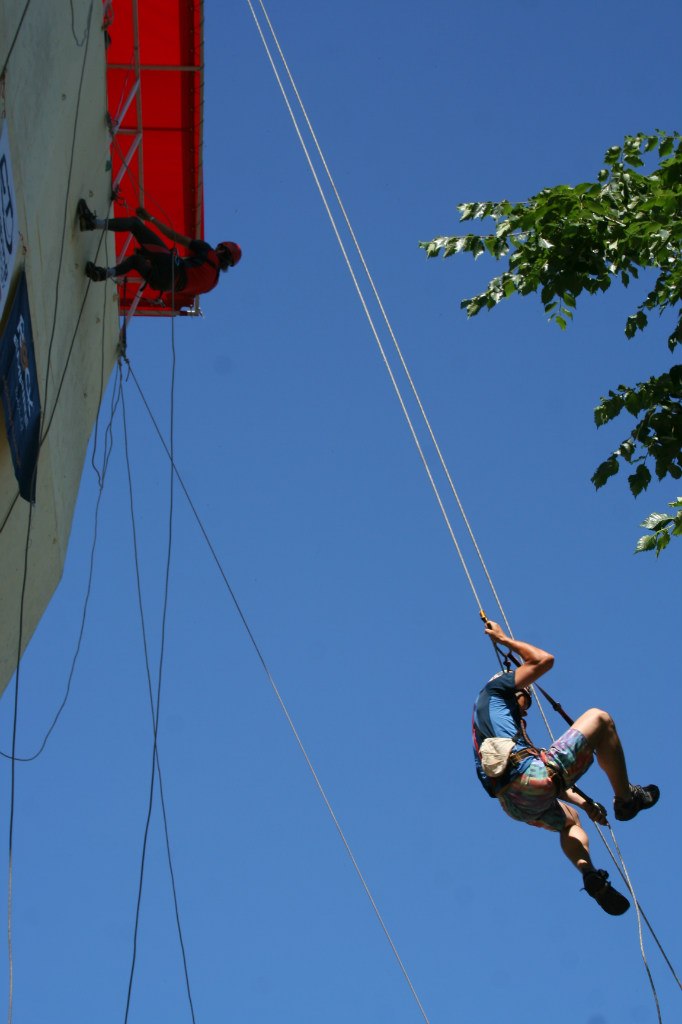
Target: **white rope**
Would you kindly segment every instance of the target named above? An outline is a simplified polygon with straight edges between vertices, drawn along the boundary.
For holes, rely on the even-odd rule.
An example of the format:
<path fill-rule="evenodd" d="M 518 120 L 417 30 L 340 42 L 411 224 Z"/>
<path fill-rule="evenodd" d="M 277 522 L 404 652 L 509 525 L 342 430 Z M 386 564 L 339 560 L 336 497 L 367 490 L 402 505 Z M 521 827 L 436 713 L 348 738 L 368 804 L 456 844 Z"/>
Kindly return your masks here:
<path fill-rule="evenodd" d="M 359 879 L 366 894 L 408 986 L 426 1024 L 430 1024 L 428 1017 L 395 944 L 357 861 L 312 763 L 281 695 L 267 666 L 265 668 L 268 679 L 317 787 Z"/>
<path fill-rule="evenodd" d="M 606 849 L 621 877 L 629 889 L 634 899 L 638 914 L 645 922 L 678 987 L 682 990 L 682 983 L 664 949 L 635 894 L 619 847 L 612 827 L 608 825 L 615 848 L 620 859 L 620 865 L 616 856 L 610 847 L 599 825 L 594 824 Z M 640 947 L 642 947 L 641 926 L 640 922 Z M 642 949 L 643 956 L 646 964 L 646 958 Z"/>
<path fill-rule="evenodd" d="M 400 389 L 387 357 L 372 316 L 343 242 L 335 219 L 315 168 L 298 123 L 251 0 L 246 0 L 252 15 L 302 148 L 339 246 L 393 387 L 440 509 L 469 585 L 480 611 L 482 606 L 479 596 L 453 529 L 442 499 L 417 434 Z"/>
<path fill-rule="evenodd" d="M 651 925 L 642 911 L 611 824 L 607 824 L 616 852 L 612 851 L 600 825 L 594 822 L 595 827 L 603 843 L 631 894 L 636 914 L 639 944 L 642 958 L 654 999 L 658 1016 L 659 1024 L 663 1024 L 658 997 L 646 955 L 643 937 L 642 922 L 643 917 L 667 964 L 681 988 L 680 982 Z M 552 743 L 555 739 L 535 687 L 531 683 L 531 688 L 536 698 L 539 709 Z"/>
<path fill-rule="evenodd" d="M 636 913 L 639 943 L 641 954 L 653 995 L 658 1015 L 659 1024 L 662 1024 L 662 1020 L 658 998 L 645 951 L 642 927 L 642 915 L 663 956 L 679 986 L 680 984 L 674 969 L 647 918 L 643 914 L 632 883 L 624 860 L 611 825 L 607 824 L 616 852 L 613 852 L 599 824 L 594 822 L 595 827 L 604 845 L 631 894 Z M 536 698 L 540 712 L 552 742 L 556 740 L 554 736 L 534 685 L 531 684 L 531 688 Z"/>
<path fill-rule="evenodd" d="M 159 439 L 170 461 L 173 470 L 235 607 L 277 700 L 343 844 L 412 994 L 426 1024 L 431 1024 L 416 991 L 359 865 L 304 745 L 243 610 L 230 583 L 213 544 L 209 536 L 166 442 L 133 370 L 129 363 L 129 371 Z"/>
<path fill-rule="evenodd" d="M 463 520 L 498 608 L 511 635 L 511 630 L 495 586 L 452 478 L 424 406 L 409 369 L 388 316 L 345 207 L 292 74 L 264 4 L 263 0 L 259 0 L 260 5 L 292 88 L 319 156 L 367 278 L 383 318 L 411 390 L 414 397 Z M 386 361 L 381 344 L 380 349 Z"/>
<path fill-rule="evenodd" d="M 429 435 L 492 594 L 510 636 L 513 634 L 506 614 L 443 455 L 370 271 L 335 182 L 263 1 L 258 0 L 293 91 L 365 273 Z M 340 248 L 391 381 L 467 579 L 480 611 L 482 607 L 475 585 L 453 530 L 442 499 L 380 339 L 361 287 L 355 274 L 298 123 L 251 0 L 246 0 L 252 15 L 302 148 Z M 622 874 L 632 895 L 636 910 L 641 953 L 655 999 L 659 1022 L 661 1018 L 658 1000 L 644 950 L 639 904 L 612 829 L 610 830 L 622 867 Z M 554 738 L 546 713 L 536 690 L 532 687 L 540 713 L 552 742 Z M 615 858 L 598 826 L 600 835 L 615 862 Z"/>
<path fill-rule="evenodd" d="M 649 981 L 655 1003 L 659 1024 L 662 1024 L 662 1017 L 657 993 L 646 955 L 644 944 L 640 908 L 638 900 L 625 863 L 623 858 L 612 827 L 609 825 L 609 831 L 622 867 L 622 875 L 631 894 L 636 913 L 639 944 L 643 962 Z"/>

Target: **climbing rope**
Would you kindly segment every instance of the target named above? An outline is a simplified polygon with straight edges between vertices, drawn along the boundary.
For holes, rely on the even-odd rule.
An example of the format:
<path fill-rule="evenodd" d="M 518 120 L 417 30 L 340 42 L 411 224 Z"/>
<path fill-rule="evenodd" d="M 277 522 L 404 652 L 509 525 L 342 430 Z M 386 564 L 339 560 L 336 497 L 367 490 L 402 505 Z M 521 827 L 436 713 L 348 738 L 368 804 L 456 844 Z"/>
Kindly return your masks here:
<path fill-rule="evenodd" d="M 25 598 L 28 579 L 28 555 L 32 523 L 33 505 L 29 504 L 28 520 L 19 615 L 19 629 L 14 698 L 11 753 L 0 751 L 1 756 L 11 761 L 8 878 L 8 973 L 9 977 L 8 992 L 8 1024 L 12 1023 L 14 986 L 13 929 L 13 844 L 15 809 L 15 770 L 17 762 L 28 762 L 36 759 L 43 751 L 67 703 L 83 637 L 92 584 L 100 507 L 106 475 L 113 444 L 112 425 L 118 399 L 114 392 L 109 421 L 105 430 L 104 452 L 101 472 L 96 469 L 93 456 L 93 464 L 99 480 L 88 577 L 79 633 L 63 698 L 57 710 L 38 750 L 30 756 L 20 756 L 16 752 L 21 660 L 23 644 Z M 104 342 L 104 318 L 103 320 L 102 346 Z"/>
<path fill-rule="evenodd" d="M 94 515 L 93 533 L 90 551 L 89 567 L 81 616 L 80 627 L 63 697 L 38 748 L 33 754 L 22 756 L 0 750 L 0 756 L 24 763 L 36 760 L 43 752 L 52 733 L 58 722 L 70 696 L 72 683 L 83 640 L 93 581 L 95 560 L 98 537 L 100 508 L 104 490 L 104 485 L 113 446 L 112 426 L 120 395 L 120 389 L 115 387 L 112 397 L 109 419 L 105 432 L 105 443 L 101 469 L 93 463 L 93 469 L 97 476 L 98 490 Z"/>
<path fill-rule="evenodd" d="M 682 985 L 674 969 L 648 919 L 642 910 L 612 826 L 607 822 L 615 852 L 611 848 L 599 824 L 595 821 L 593 823 L 604 845 L 627 887 L 632 897 L 636 915 L 639 943 L 641 955 L 656 1007 L 659 1023 L 662 1024 L 662 1019 L 659 1000 L 645 951 L 642 927 L 642 919 L 644 920 L 675 980 L 681 989 Z M 543 694 L 555 711 L 561 715 L 569 726 L 573 726 L 573 721 L 560 704 L 552 698 L 548 692 L 538 684 L 531 684 L 530 688 L 540 708 L 538 690 Z M 512 664 L 518 666 L 520 663 L 511 650 L 503 652 L 495 641 L 491 639 L 500 667 L 509 670 Z M 542 713 L 551 741 L 554 742 L 555 738 L 544 712 Z M 575 785 L 572 788 L 591 803 L 597 803 Z M 522 722 L 522 729 L 525 739 L 529 739 Z M 485 621 L 485 614 L 481 612 L 481 616 Z"/>
<path fill-rule="evenodd" d="M 675 981 L 682 991 L 682 983 L 676 971 L 642 907 L 638 900 L 633 895 L 638 911 L 645 923 Z M 625 884 L 629 886 L 628 878 L 626 874 L 613 851 L 612 851 L 599 826 L 597 826 L 597 830 L 607 851 L 620 875 Z M 620 857 L 620 853 L 615 835 L 611 829 L 612 839 Z M 640 932 L 640 943 L 641 941 L 641 930 Z"/>
<path fill-rule="evenodd" d="M 100 369 L 99 394 L 97 406 L 98 412 L 95 422 L 93 437 L 91 460 L 91 466 L 98 479 L 98 483 L 101 484 L 101 478 L 96 461 L 99 437 L 99 412 L 102 403 L 105 387 L 105 327 L 107 315 L 107 303 L 108 293 L 106 287 L 102 291 L 102 339 L 100 347 Z M 108 249 L 108 235 L 104 231 L 103 236 L 104 245 L 105 265 L 109 266 Z M 106 459 L 107 435 L 111 436 L 112 420 L 110 420 L 105 436 L 105 453 L 104 466 L 108 460 Z"/>
<path fill-rule="evenodd" d="M 402 411 L 455 549 L 479 610 L 482 606 L 476 587 L 457 539 L 438 487 L 408 409 L 399 384 L 393 371 L 360 283 L 351 263 L 337 224 L 306 144 L 303 135 L 252 2 L 247 0 L 253 18 L 309 167 L 356 291 Z M 416 397 L 425 419 L 422 402 Z M 360 252 L 359 245 L 353 234 L 356 246 Z M 267 19 L 267 14 L 261 0 L 261 5 Z M 412 383 L 413 392 L 416 396 L 416 389 Z M 401 355 L 401 360 L 406 370 L 406 365 Z M 502 616 L 507 620 L 501 607 Z M 362 262 L 366 266 L 363 256 Z"/>
<path fill-rule="evenodd" d="M 406 378 L 471 541 L 502 618 L 511 634 L 507 618 L 484 558 L 438 442 L 425 408 L 415 384 L 357 237 L 297 86 L 263 1 L 258 0 L 294 94 L 327 177 L 396 352 Z M 343 253 L 349 271 L 358 290 L 360 290 L 311 160 L 297 122 L 251 2 L 247 0 L 267 54 L 319 191 Z M 480 611 L 481 603 L 455 537 L 429 470 L 425 465 L 442 513 Z M 402 398 L 389 366 L 388 361 L 365 303 L 361 295 L 363 304 L 383 359 L 397 392 L 404 413 L 407 417 Z M 421 448 L 412 430 L 421 457 L 425 461 Z"/>
<path fill-rule="evenodd" d="M 19 619 L 17 665 L 15 672 L 15 680 L 11 752 L 8 869 L 8 909 L 7 924 L 8 946 L 8 1024 L 12 1024 L 14 987 L 13 929 L 13 845 L 15 812 L 16 768 L 17 759 L 16 752 L 17 732 L 24 622 L 25 601 L 28 576 L 28 556 L 33 515 L 33 504 L 29 503 Z M 78 89 L 71 153 L 67 183 L 67 196 L 58 266 L 54 316 L 47 361 L 44 394 L 43 420 L 45 415 L 52 345 L 55 332 L 59 291 L 58 286 L 63 260 L 68 208 L 68 193 L 74 161 L 76 136 L 82 90 L 90 36 L 90 22 L 94 4 L 92 0 L 89 10 L 83 43 L 86 42 Z M 12 54 L 30 5 L 29 0 L 24 8 L 0 74 L 0 79 L 4 77 Z M 1 529 L 5 526 L 17 500 L 15 496 L 3 521 Z M 46 432 L 41 432 L 39 452 L 45 437 Z M 66 371 L 66 366 L 63 371 L 62 384 Z M 79 316 L 74 339 L 80 321 Z"/>
<path fill-rule="evenodd" d="M 357 238 L 278 39 L 263 0 L 258 1 L 283 66 L 317 152 L 393 344 L 399 360 L 477 556 L 484 575 L 509 634 L 513 636 L 509 622 L 458 493 L 386 312 Z M 393 372 L 360 284 L 353 269 L 334 216 L 311 157 L 298 121 L 252 1 L 246 0 L 312 175 L 346 264 L 417 449 L 481 616 L 485 617 L 476 587 L 446 510 L 444 503 L 409 413 L 399 385 Z M 636 906 L 641 950 L 645 966 L 652 988 L 660 1021 L 660 1008 L 646 958 L 641 933 L 640 909 L 624 862 L 618 849 L 624 875 Z M 552 741 L 554 737 L 540 698 L 532 686 L 538 707 Z"/>
<path fill-rule="evenodd" d="M 650 976 L 643 945 L 640 914 L 644 920 L 674 978 L 678 985 L 682 990 L 682 985 L 656 934 L 641 907 L 634 892 L 626 865 L 623 858 L 614 832 L 611 826 L 607 824 L 617 856 L 610 847 L 599 824 L 595 822 L 598 833 L 622 878 L 632 894 L 638 917 L 638 926 L 641 950 L 647 972 Z M 557 713 L 561 715 L 569 726 L 574 725 L 571 717 L 557 701 L 538 683 L 532 689 L 540 691 Z M 585 796 L 577 787 L 573 787 L 578 792 Z M 554 739 L 550 729 L 550 737 Z"/>
<path fill-rule="evenodd" d="M 152 764 L 147 813 L 144 830 L 133 936 L 133 945 L 124 1020 L 128 1022 L 137 954 L 137 944 L 149 831 L 153 806 L 155 784 L 157 777 L 164 830 L 166 850 L 173 899 L 176 924 L 182 959 L 186 989 L 192 1022 L 196 1024 L 187 957 L 180 915 L 178 894 L 173 863 L 160 757 L 158 746 L 158 731 L 165 645 L 173 532 L 174 504 L 174 473 L 171 458 L 169 511 L 168 516 L 168 539 L 161 627 L 161 637 L 156 696 L 153 695 L 150 663 L 142 593 L 139 556 L 125 402 L 123 397 L 121 403 L 124 432 L 124 447 L 127 472 L 136 582 L 143 646 L 152 720 L 153 736 Z M 171 379 L 170 394 L 171 454 L 174 447 L 174 420 L 176 356 L 174 318 L 171 318 Z M 120 386 L 122 384 L 121 360 L 117 372 Z M 175 291 L 175 276 L 173 263 L 172 293 Z"/>
<path fill-rule="evenodd" d="M 33 505 L 29 504 L 26 539 L 24 553 L 23 573 L 20 603 L 18 649 L 13 708 L 12 740 L 11 751 L 10 798 L 8 840 L 8 913 L 7 924 L 8 946 L 8 1024 L 12 1024 L 13 1014 L 14 973 L 13 946 L 13 850 L 15 807 L 16 744 L 20 687 L 20 670 L 23 635 L 26 590 L 28 577 L 28 565 L 33 509 Z"/>
<path fill-rule="evenodd" d="M 117 387 L 112 394 L 109 418 L 104 431 L 104 446 L 101 470 L 96 463 L 99 414 L 96 419 L 91 460 L 91 464 L 97 478 L 98 490 L 94 516 L 93 535 L 90 552 L 89 568 L 81 619 L 80 628 L 63 698 L 58 707 L 39 747 L 32 755 L 22 756 L 0 750 L 0 757 L 24 763 L 37 759 L 43 751 L 67 703 L 83 639 L 94 573 L 95 556 L 98 536 L 99 515 L 105 480 L 113 447 L 113 422 L 121 390 Z M 104 364 L 104 355 L 106 296 L 105 294 L 102 319 L 101 352 L 102 356 L 98 410 L 101 406 L 104 386 L 103 368 Z"/>
<path fill-rule="evenodd" d="M 20 19 L 16 29 L 10 46 L 2 66 L 2 70 L 0 74 L 1 79 L 5 74 L 15 46 L 19 36 L 31 2 L 31 0 L 27 0 Z"/>
<path fill-rule="evenodd" d="M 176 464 L 171 449 L 165 440 L 131 364 L 129 372 L 152 424 L 202 535 L 272 690 L 339 836 L 408 986 L 426 1024 L 430 1024 L 428 1017 L 375 899 L 319 777 L 255 636 L 222 564 L 220 559 Z"/>

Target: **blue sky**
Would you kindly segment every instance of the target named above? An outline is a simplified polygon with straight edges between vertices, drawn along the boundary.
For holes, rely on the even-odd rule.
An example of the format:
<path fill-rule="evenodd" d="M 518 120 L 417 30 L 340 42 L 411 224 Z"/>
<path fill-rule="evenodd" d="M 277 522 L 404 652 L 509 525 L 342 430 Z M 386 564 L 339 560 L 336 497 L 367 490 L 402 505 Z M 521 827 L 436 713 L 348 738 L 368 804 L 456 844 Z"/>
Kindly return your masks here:
<path fill-rule="evenodd" d="M 206 237 L 240 241 L 244 260 L 203 303 L 205 319 L 176 322 L 175 458 L 232 586 L 430 1019 L 492 1021 L 550 1012 L 555 1024 L 646 1024 L 657 1019 L 639 951 L 634 913 L 611 920 L 589 901 L 553 836 L 511 822 L 485 795 L 473 776 L 468 725 L 474 695 L 496 667 L 472 598 L 303 158 L 246 4 L 206 2 Z M 626 423 L 595 431 L 591 410 L 608 388 L 659 372 L 670 362 L 661 330 L 627 343 L 622 326 L 641 293 L 618 291 L 582 304 L 566 333 L 546 323 L 538 299 L 514 301 L 469 323 L 458 306 L 495 272 L 485 260 L 426 261 L 417 242 L 457 230 L 457 202 L 526 197 L 546 185 L 594 178 L 606 148 L 633 131 L 680 127 L 679 5 L 671 2 L 550 5 L 533 2 L 272 2 L 272 19 L 515 633 L 556 653 L 556 666 L 546 685 L 575 716 L 590 705 L 610 709 L 622 734 L 633 780 L 662 786 L 660 806 L 616 831 L 639 898 L 675 967 L 680 968 L 679 818 L 672 789 L 678 772 L 680 555 L 676 545 L 661 559 L 632 555 L 640 520 L 676 496 L 675 484 L 656 485 L 634 502 L 623 477 L 596 494 L 589 476 L 626 432 Z M 159 745 L 192 993 L 197 1021 L 401 1023 L 422 1020 L 182 494 L 176 489 Z M 120 409 L 101 510 L 94 580 L 84 640 L 66 709 L 42 756 L 17 770 L 14 881 L 15 1020 L 123 1020 L 152 750 L 148 695 L 136 599 Z M 18 752 L 35 751 L 62 697 L 80 625 L 98 488 L 87 462 L 64 577 L 22 664 Z M 188 1015 L 157 801 L 151 827 L 130 1021 L 185 1022 Z M 132 380 L 124 383 L 144 599 L 154 682 L 158 663 L 168 516 L 168 464 Z M 171 322 L 138 319 L 129 332 L 130 363 L 164 432 L 169 433 Z M 665 1021 L 679 1016 L 680 992 L 650 939 L 646 945 Z M 606 803 L 608 784 L 595 766 L 584 787 Z M 10 749 L 11 698 L 4 696 L 3 750 Z M 596 863 L 612 869 L 592 829 Z M 542 721 L 534 715 L 530 735 L 544 743 Z M 472 560 L 489 615 L 494 605 Z"/>

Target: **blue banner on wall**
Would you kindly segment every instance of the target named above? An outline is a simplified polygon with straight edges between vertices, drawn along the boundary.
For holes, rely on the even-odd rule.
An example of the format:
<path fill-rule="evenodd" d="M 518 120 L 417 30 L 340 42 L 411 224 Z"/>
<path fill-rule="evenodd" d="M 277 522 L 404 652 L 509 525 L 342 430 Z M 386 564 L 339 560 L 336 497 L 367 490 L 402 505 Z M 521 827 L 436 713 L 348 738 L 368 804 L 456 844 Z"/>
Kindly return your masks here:
<path fill-rule="evenodd" d="M 0 117 L 0 320 L 2 315 L 11 285 L 13 270 L 19 244 L 17 211 L 9 146 L 9 137 L 6 120 Z"/>
<path fill-rule="evenodd" d="M 13 304 L 0 340 L 0 389 L 7 433 L 15 473 L 21 496 L 31 502 L 35 501 L 37 459 L 39 450 L 40 420 L 41 413 L 26 280 L 23 270 L 17 285 Z"/>

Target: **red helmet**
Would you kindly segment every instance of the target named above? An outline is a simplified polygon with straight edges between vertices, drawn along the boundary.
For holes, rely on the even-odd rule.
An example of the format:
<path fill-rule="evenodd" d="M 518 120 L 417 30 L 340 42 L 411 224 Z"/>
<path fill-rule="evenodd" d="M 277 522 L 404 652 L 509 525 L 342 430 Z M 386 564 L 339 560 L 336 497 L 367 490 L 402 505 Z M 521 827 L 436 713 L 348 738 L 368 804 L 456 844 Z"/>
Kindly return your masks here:
<path fill-rule="evenodd" d="M 234 266 L 240 261 L 242 255 L 242 251 L 240 247 L 237 243 L 230 241 L 225 241 L 220 243 L 217 247 L 227 251 L 231 259 L 231 265 Z"/>

